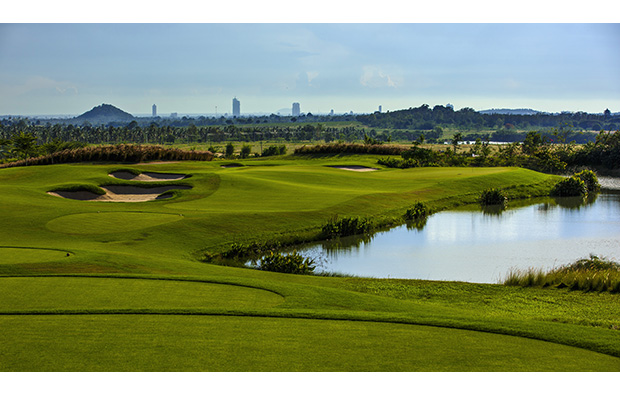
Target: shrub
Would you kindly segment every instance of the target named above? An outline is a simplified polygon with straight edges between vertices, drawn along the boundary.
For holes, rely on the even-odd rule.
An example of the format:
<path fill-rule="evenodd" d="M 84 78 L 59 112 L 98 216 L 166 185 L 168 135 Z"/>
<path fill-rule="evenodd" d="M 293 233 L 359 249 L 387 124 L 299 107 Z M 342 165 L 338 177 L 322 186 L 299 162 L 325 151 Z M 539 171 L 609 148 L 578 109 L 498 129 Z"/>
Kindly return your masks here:
<path fill-rule="evenodd" d="M 438 154 L 429 149 L 425 149 L 417 146 L 413 146 L 408 150 L 404 151 L 401 155 L 405 160 L 412 160 L 422 165 L 422 166 L 437 162 L 438 160 Z"/>
<path fill-rule="evenodd" d="M 92 146 L 81 148 L 58 151 L 48 155 L 26 159 L 1 165 L 0 168 L 34 165 L 41 165 L 65 163 L 86 162 L 127 162 L 166 161 L 191 160 L 196 161 L 209 161 L 213 159 L 213 153 L 206 151 L 188 151 L 172 148 L 168 148 L 160 146 L 124 144 L 104 146 Z"/>
<path fill-rule="evenodd" d="M 406 210 L 404 217 L 407 220 L 418 220 L 423 218 L 427 216 L 428 214 L 428 210 L 425 204 L 420 202 L 417 202 L 414 206 Z"/>
<path fill-rule="evenodd" d="M 495 188 L 491 188 L 483 191 L 479 198 L 480 204 L 485 205 L 505 205 L 508 199 L 504 192 L 500 190 Z"/>
<path fill-rule="evenodd" d="M 225 149 L 225 157 L 227 158 L 231 158 L 234 154 L 234 146 L 233 144 L 229 142 L 226 146 Z"/>
<path fill-rule="evenodd" d="M 399 168 L 403 169 L 407 168 L 420 167 L 420 164 L 417 160 L 413 159 L 400 160 L 395 158 L 388 157 L 386 158 L 382 158 L 377 161 L 378 164 L 388 167 L 393 168 Z"/>
<path fill-rule="evenodd" d="M 560 197 L 567 196 L 580 196 L 585 197 L 588 193 L 588 189 L 585 182 L 581 179 L 574 176 L 572 176 L 560 181 L 552 188 L 551 192 L 551 196 L 556 196 Z"/>
<path fill-rule="evenodd" d="M 389 145 L 371 145 L 348 143 L 336 143 L 332 144 L 325 144 L 310 146 L 305 146 L 295 149 L 295 155 L 314 154 L 364 154 L 387 155 L 400 155 L 405 149 L 400 147 Z"/>
<path fill-rule="evenodd" d="M 600 190 L 600 185 L 598 179 L 596 175 L 593 171 L 589 170 L 584 170 L 574 175 L 575 176 L 582 180 L 586 185 L 588 192 L 596 192 Z"/>
<path fill-rule="evenodd" d="M 262 156 L 267 157 L 265 156 L 285 155 L 287 150 L 285 145 L 275 146 L 277 145 L 273 145 L 263 150 Z"/>
<path fill-rule="evenodd" d="M 268 271 L 295 274 L 312 274 L 316 265 L 313 259 L 304 257 L 296 252 L 286 255 L 272 251 L 261 259 L 258 263 L 257 269 Z"/>
<path fill-rule="evenodd" d="M 392 168 L 399 168 L 402 161 L 398 159 L 390 157 L 385 157 L 387 158 L 382 158 L 378 159 L 377 164 Z"/>
<path fill-rule="evenodd" d="M 251 146 L 249 145 L 243 145 L 240 152 L 240 158 L 244 159 L 250 156 L 251 150 Z"/>
<path fill-rule="evenodd" d="M 323 225 L 321 232 L 322 236 L 327 238 L 363 234 L 371 232 L 373 227 L 371 221 L 365 218 L 346 218 L 346 217 L 339 220 L 336 218 L 331 219 L 327 224 Z"/>

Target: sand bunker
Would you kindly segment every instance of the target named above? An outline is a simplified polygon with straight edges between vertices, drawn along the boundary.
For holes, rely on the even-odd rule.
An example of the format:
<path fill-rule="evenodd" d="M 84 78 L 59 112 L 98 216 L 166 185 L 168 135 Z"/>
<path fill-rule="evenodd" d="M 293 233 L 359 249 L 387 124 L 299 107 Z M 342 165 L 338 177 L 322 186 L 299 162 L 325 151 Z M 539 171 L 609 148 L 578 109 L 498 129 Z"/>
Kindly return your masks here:
<path fill-rule="evenodd" d="M 181 185 L 165 186 L 149 188 L 143 187 L 119 185 L 109 185 L 111 186 L 101 187 L 106 193 L 104 195 L 100 195 L 87 191 L 61 191 L 47 192 L 51 195 L 70 199 L 86 201 L 101 201 L 124 202 L 142 202 L 160 199 L 170 198 L 172 194 L 166 192 L 176 189 L 191 189 L 191 186 Z"/>
<path fill-rule="evenodd" d="M 354 165 L 349 165 L 347 166 L 327 166 L 330 167 L 345 170 L 351 171 L 362 172 L 376 171 L 380 169 L 362 166 Z"/>
<path fill-rule="evenodd" d="M 127 171 L 117 171 L 109 174 L 109 176 L 120 179 L 124 180 L 135 181 L 156 182 L 165 181 L 173 181 L 182 180 L 188 176 L 183 174 L 164 173 L 144 172 L 138 175 L 132 173 Z"/>

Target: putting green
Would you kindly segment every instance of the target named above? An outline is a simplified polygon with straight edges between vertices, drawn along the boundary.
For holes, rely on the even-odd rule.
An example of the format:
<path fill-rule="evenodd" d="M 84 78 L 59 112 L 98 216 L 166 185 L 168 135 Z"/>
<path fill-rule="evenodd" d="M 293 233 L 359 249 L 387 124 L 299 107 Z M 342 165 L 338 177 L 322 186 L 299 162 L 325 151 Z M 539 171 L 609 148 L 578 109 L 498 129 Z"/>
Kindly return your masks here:
<path fill-rule="evenodd" d="M 252 317 L 198 316 L 101 315 L 97 316 L 0 316 L 0 370 L 5 371 L 619 371 L 620 359 L 579 348 L 524 338 L 463 330 L 388 323 Z"/>
<path fill-rule="evenodd" d="M 181 220 L 183 217 L 177 214 L 173 214 L 142 212 L 100 212 L 96 213 L 85 213 L 69 215 L 56 218 L 48 222 L 46 225 L 49 230 L 56 232 L 68 234 L 99 234 L 123 232 L 146 228 L 160 225 Z"/>
<path fill-rule="evenodd" d="M 67 251 L 63 251 L 50 249 L 30 248 L 4 247 L 0 247 L 0 264 L 12 264 L 35 263 L 59 260 L 66 258 Z"/>
<path fill-rule="evenodd" d="M 143 309 L 188 308 L 268 308 L 283 302 L 284 297 L 266 290 L 233 285 L 187 281 L 111 278 L 63 277 L 8 277 L 0 279 L 0 287 L 2 294 L 0 301 L 0 310 L 12 311 L 56 309 Z"/>

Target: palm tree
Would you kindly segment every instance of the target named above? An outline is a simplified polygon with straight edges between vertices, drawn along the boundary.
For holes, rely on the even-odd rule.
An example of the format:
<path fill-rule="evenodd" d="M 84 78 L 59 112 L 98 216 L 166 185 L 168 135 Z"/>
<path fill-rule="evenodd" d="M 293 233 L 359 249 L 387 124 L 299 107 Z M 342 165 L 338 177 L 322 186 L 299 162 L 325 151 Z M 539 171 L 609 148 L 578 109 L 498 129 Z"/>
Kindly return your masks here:
<path fill-rule="evenodd" d="M 17 135 L 13 136 L 11 143 L 13 147 L 12 152 L 17 155 L 19 159 L 23 159 L 37 155 L 38 147 L 36 146 L 36 142 L 37 138 L 33 134 L 21 132 Z"/>

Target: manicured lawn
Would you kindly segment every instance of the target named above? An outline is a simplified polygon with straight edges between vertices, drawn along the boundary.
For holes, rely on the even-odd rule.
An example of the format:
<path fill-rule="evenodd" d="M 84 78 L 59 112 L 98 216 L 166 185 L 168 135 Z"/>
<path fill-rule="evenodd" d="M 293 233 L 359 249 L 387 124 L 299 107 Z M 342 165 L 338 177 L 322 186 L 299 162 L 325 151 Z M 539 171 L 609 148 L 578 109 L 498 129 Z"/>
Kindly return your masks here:
<path fill-rule="evenodd" d="M 66 257 L 67 251 L 38 248 L 22 248 L 0 247 L 0 264 L 29 263 L 40 263 L 48 261 L 55 261 Z"/>
<path fill-rule="evenodd" d="M 0 322 L 0 329 L 9 339 L 20 338 L 19 344 L 2 341 L 2 354 L 11 358 L 2 358 L 0 368 L 5 371 L 22 370 L 45 371 L 316 371 L 553 371 L 559 370 L 580 371 L 616 371 L 620 369 L 620 359 L 585 350 L 531 339 L 480 332 L 425 326 L 366 322 L 253 317 L 116 315 L 112 316 L 18 316 L 4 317 Z"/>
<path fill-rule="evenodd" d="M 620 342 L 617 295 L 448 282 L 299 276 L 207 264 L 199 260 L 204 252 L 221 252 L 234 242 L 277 240 L 284 237 L 316 235 L 321 225 L 334 216 L 367 216 L 379 221 L 393 221 L 418 200 L 436 210 L 474 202 L 483 188 L 504 187 L 513 198 L 539 194 L 549 188 L 554 177 L 522 169 L 508 168 L 462 168 L 384 169 L 373 172 L 354 172 L 327 167 L 334 165 L 359 165 L 377 168 L 375 156 L 346 156 L 302 159 L 290 157 L 242 161 L 243 167 L 222 169 L 221 162 L 185 162 L 153 165 L 109 164 L 73 164 L 0 169 L 0 211 L 7 226 L 0 228 L 0 303 L 0 370 L 54 371 L 95 370 L 141 371 L 145 370 L 304 371 L 358 371 L 597 370 L 620 370 Z M 189 174 L 183 182 L 193 187 L 172 199 L 137 203 L 79 201 L 50 196 L 46 192 L 68 184 L 101 186 L 109 184 L 144 185 L 139 182 L 114 179 L 107 174 L 121 167 L 152 172 Z"/>

